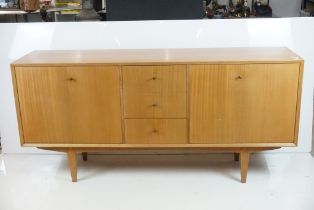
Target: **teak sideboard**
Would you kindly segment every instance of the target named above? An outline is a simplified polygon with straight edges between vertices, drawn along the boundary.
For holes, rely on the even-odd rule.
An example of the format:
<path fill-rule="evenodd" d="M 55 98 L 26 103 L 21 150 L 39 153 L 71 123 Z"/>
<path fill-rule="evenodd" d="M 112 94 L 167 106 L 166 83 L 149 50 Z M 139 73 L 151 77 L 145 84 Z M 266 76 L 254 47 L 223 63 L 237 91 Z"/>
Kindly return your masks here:
<path fill-rule="evenodd" d="M 77 181 L 76 153 L 81 152 L 85 161 L 87 157 L 87 152 L 108 149 L 180 149 L 205 148 L 209 150 L 227 151 L 235 154 L 235 159 L 240 159 L 241 173 L 241 181 L 246 182 L 249 157 L 252 152 L 275 149 L 282 147 L 297 146 L 303 67 L 303 59 L 286 48 L 230 48 L 226 49 L 153 49 L 131 50 L 35 51 L 30 53 L 11 64 L 21 145 L 66 152 L 73 182 Z"/>

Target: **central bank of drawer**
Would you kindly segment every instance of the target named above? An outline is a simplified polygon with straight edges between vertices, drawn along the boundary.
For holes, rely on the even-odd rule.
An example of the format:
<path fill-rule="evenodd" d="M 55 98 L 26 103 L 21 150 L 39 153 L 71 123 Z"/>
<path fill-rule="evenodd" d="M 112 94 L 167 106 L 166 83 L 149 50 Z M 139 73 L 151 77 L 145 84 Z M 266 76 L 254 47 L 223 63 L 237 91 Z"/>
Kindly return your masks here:
<path fill-rule="evenodd" d="M 187 124 L 185 119 L 125 119 L 125 143 L 128 144 L 183 144 L 187 143 L 187 133 L 186 128 Z"/>
<path fill-rule="evenodd" d="M 186 65 L 168 65 L 166 66 L 122 66 L 123 78 L 123 90 L 124 112 L 124 118 L 186 118 Z"/>

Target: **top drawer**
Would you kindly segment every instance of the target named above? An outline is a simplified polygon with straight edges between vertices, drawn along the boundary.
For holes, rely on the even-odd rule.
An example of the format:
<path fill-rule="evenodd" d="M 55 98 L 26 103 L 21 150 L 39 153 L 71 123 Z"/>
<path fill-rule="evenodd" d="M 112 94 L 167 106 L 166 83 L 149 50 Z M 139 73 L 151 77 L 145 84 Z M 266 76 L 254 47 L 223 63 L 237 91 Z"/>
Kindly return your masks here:
<path fill-rule="evenodd" d="M 186 118 L 186 65 L 170 65 L 168 66 L 126 66 L 122 67 L 123 77 L 123 90 L 124 112 L 124 118 Z"/>

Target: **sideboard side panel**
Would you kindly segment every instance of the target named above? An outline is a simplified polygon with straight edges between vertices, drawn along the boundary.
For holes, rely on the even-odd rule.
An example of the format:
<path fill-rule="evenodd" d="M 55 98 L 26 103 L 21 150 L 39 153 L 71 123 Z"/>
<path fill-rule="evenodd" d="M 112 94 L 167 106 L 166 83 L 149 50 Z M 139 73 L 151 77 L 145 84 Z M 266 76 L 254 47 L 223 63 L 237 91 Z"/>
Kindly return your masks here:
<path fill-rule="evenodd" d="M 18 94 L 18 90 L 17 83 L 16 79 L 15 66 L 11 64 L 11 74 L 13 86 L 14 96 L 15 100 L 16 114 L 18 123 L 18 127 L 20 140 L 20 144 L 23 145 L 24 143 L 24 136 L 23 127 L 21 119 L 21 115 L 20 104 Z"/>
<path fill-rule="evenodd" d="M 303 60 L 300 64 L 299 69 L 299 75 L 298 92 L 298 101 L 296 107 L 295 127 L 294 142 L 295 145 L 299 144 L 298 143 L 299 128 L 300 124 L 300 116 L 301 102 L 302 90 L 303 78 L 304 66 L 304 62 Z"/>

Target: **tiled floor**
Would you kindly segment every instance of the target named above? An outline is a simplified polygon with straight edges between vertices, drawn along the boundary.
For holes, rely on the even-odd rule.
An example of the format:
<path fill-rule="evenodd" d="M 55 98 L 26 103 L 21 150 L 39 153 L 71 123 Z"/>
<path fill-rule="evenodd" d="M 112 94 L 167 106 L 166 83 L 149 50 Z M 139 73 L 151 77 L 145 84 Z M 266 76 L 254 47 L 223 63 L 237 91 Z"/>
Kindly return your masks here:
<path fill-rule="evenodd" d="M 314 160 L 312 154 L 259 154 L 253 155 L 250 164 L 247 184 L 240 184 L 238 163 L 233 161 L 233 156 L 229 154 L 169 155 L 90 155 L 88 161 L 84 162 L 79 158 L 78 169 L 79 183 L 71 183 L 65 155 L 0 155 L 0 210 L 95 210 L 99 209 L 118 210 L 205 210 L 209 209 L 218 210 L 222 209 L 227 210 L 310 210 L 314 210 Z"/>

